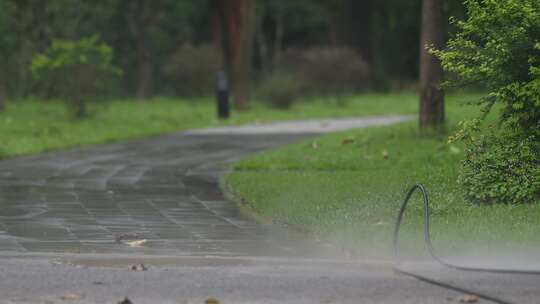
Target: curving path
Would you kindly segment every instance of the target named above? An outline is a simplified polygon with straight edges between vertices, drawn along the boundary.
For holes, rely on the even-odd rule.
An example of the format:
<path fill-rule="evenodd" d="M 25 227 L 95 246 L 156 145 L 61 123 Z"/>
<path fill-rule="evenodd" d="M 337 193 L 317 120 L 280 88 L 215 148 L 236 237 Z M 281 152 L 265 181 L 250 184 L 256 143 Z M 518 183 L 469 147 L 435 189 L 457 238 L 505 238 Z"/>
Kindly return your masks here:
<path fill-rule="evenodd" d="M 355 127 L 386 124 L 404 120 L 406 117 L 375 118 L 314 121 L 201 130 L 140 140 L 131 141 L 0 161 L 0 251 L 31 252 L 109 253 L 136 253 L 170 255 L 271 256 L 304 256 L 313 251 L 307 242 L 279 228 L 257 224 L 241 214 L 235 204 L 225 200 L 218 186 L 218 180 L 230 162 L 252 153 L 296 141 L 310 135 L 306 133 L 320 133 Z M 131 241 L 147 240 L 142 246 L 133 247 Z"/>
<path fill-rule="evenodd" d="M 224 199 L 217 182 L 231 162 L 252 153 L 296 141 L 317 134 L 349 128 L 392 123 L 408 119 L 408 116 L 349 120 L 313 121 L 201 130 L 158 137 L 0 161 L 0 304 L 25 303 L 117 303 L 127 296 L 134 303 L 204 303 L 206 298 L 214 296 L 224 303 L 460 303 L 462 295 L 392 273 L 386 261 L 347 261 L 336 259 L 323 259 L 326 249 L 280 228 L 257 223 L 242 215 L 234 204 Z M 480 291 L 516 303 L 540 303 L 540 278 L 527 276 L 504 276 L 456 272 L 430 263 L 412 264 L 413 270 L 438 280 Z M 130 265 L 143 263 L 149 267 L 149 271 L 131 271 Z M 131 242 L 146 240 L 141 246 L 130 246 Z"/>

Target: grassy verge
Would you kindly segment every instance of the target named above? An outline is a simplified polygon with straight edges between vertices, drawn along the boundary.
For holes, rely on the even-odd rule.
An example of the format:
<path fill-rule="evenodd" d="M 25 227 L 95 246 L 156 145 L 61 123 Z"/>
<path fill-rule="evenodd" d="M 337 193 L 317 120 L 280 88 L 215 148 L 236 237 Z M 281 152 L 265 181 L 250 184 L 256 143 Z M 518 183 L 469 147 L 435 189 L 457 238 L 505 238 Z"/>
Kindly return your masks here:
<path fill-rule="evenodd" d="M 417 134 L 416 121 L 392 126 L 354 130 L 330 135 L 259 154 L 234 164 L 234 171 L 225 178 L 225 184 L 234 196 L 246 203 L 258 214 L 275 222 L 302 228 L 323 238 L 333 240 L 361 251 L 388 249 L 397 209 L 408 187 L 418 181 L 424 183 L 430 192 L 433 212 L 433 234 L 435 246 L 453 253 L 463 252 L 464 247 L 473 251 L 510 250 L 540 246 L 540 204 L 518 205 L 475 206 L 465 202 L 456 181 L 460 160 L 464 154 L 460 145 L 448 145 L 445 137 L 431 138 Z M 410 205 L 405 218 L 406 240 L 415 248 L 421 243 L 422 211 L 420 201 L 416 200 Z M 450 126 L 462 119 L 479 113 L 474 107 L 457 105 L 460 97 L 453 97 L 447 103 Z"/>
<path fill-rule="evenodd" d="M 220 121 L 215 118 L 215 105 L 211 99 L 185 100 L 158 98 L 146 102 L 124 101 L 115 101 L 99 104 L 91 104 L 89 117 L 81 120 L 72 119 L 63 103 L 57 102 L 29 101 L 9 103 L 6 111 L 0 114 L 0 157 L 8 157 L 76 146 L 101 143 L 124 139 L 143 137 L 195 128 L 268 121 L 328 117 L 361 116 L 391 114 L 407 114 L 415 112 L 417 100 L 413 93 L 396 93 L 392 94 L 368 94 L 350 97 L 342 107 L 331 100 L 322 98 L 297 103 L 291 109 L 286 111 L 273 109 L 256 102 L 248 112 L 234 113 L 229 121 Z"/>

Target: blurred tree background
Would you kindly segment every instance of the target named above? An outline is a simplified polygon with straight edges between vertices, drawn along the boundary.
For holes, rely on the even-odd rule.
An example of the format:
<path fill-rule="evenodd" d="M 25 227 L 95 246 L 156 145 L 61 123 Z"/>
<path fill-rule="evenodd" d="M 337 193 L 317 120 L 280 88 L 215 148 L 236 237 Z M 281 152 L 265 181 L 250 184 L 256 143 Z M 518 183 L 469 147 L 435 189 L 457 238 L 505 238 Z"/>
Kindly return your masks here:
<path fill-rule="evenodd" d="M 279 107 L 286 107 L 296 99 L 310 94 L 338 96 L 368 90 L 395 90 L 415 88 L 418 81 L 422 0 L 403 1 L 399 0 L 376 1 L 372 0 L 196 0 L 102 0 L 98 1 L 76 0 L 0 0 L 0 105 L 6 97 L 14 101 L 32 96 L 44 99 L 54 97 L 63 89 L 50 90 L 51 85 L 43 85 L 43 78 L 32 77 L 30 66 L 34 57 L 46 53 L 54 41 L 75 41 L 94 36 L 113 50 L 112 66 L 119 67 L 123 72 L 121 77 L 108 92 L 110 97 L 144 100 L 157 95 L 189 97 L 213 95 L 215 74 L 220 69 L 226 70 L 232 83 L 232 91 L 237 109 L 246 109 L 253 94 Z M 460 0 L 447 0 L 443 2 L 446 16 L 464 16 L 464 10 Z M 60 79 L 54 85 L 61 86 L 70 84 Z"/>
<path fill-rule="evenodd" d="M 0 0 L 0 111 L 4 111 L 0 121 L 0 157 L 84 143 L 94 143 L 223 123 L 284 119 L 302 119 L 319 117 L 418 113 L 421 135 L 441 135 L 454 127 L 446 123 L 444 81 L 455 87 L 474 86 L 486 93 L 480 104 L 503 107 L 501 130 L 515 132 L 501 135 L 495 132 L 488 137 L 468 136 L 479 133 L 488 134 L 475 123 L 466 123 L 456 138 L 464 139 L 467 155 L 463 168 L 462 182 L 476 201 L 520 200 L 524 197 L 537 197 L 540 177 L 538 166 L 538 123 L 539 87 L 538 0 L 166 0 Z M 213 100 L 217 74 L 226 71 L 236 116 L 226 122 L 215 119 Z M 56 113 L 71 112 L 78 119 L 96 109 L 104 110 L 85 126 L 81 119 L 70 121 Z M 512 196 L 508 195 L 508 176 L 515 177 Z M 529 191 L 523 191 L 521 175 L 534 176 L 527 180 Z M 68 106 L 55 107 L 50 100 L 63 100 Z M 379 92 L 394 92 L 390 99 L 383 96 Z M 458 116 L 448 110 L 450 121 Z M 356 102 L 355 112 L 346 108 Z M 164 102 L 146 103 L 161 98 Z"/>

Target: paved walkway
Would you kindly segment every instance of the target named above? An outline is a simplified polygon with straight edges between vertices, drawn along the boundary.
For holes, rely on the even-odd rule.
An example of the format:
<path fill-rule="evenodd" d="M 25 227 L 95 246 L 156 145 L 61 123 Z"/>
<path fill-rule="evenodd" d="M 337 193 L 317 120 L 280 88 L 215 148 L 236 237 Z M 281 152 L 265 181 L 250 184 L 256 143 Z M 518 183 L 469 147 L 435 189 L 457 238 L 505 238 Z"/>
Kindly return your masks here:
<path fill-rule="evenodd" d="M 235 134 L 236 128 L 225 128 L 227 134 L 214 135 L 215 130 L 204 130 L 73 150 L 0 161 L 0 251 L 33 252 L 108 253 L 130 253 L 192 255 L 304 256 L 314 251 L 307 242 L 279 228 L 257 224 L 241 214 L 235 204 L 225 200 L 218 187 L 218 180 L 229 163 L 251 153 L 296 141 L 309 135 L 304 133 L 314 122 L 289 122 L 283 124 L 279 134 L 268 134 L 278 130 L 275 124 L 238 128 L 242 131 L 251 130 L 250 134 Z M 408 118 L 402 117 L 325 121 L 319 125 L 327 126 L 332 131 L 345 128 L 393 123 Z M 136 241 L 147 240 L 138 247 Z"/>
<path fill-rule="evenodd" d="M 366 127 L 378 125 L 386 125 L 411 120 L 414 116 L 378 116 L 380 117 L 352 118 L 322 119 L 293 121 L 288 121 L 265 123 L 261 123 L 254 125 L 233 126 L 192 130 L 187 132 L 189 134 L 220 134 L 224 135 L 229 134 L 241 135 L 250 134 L 321 134 L 335 132 L 349 129 Z"/>
<path fill-rule="evenodd" d="M 178 134 L 154 138 L 14 159 L 0 162 L 0 251 L 110 253 L 131 253 L 194 255 L 278 255 L 295 252 L 287 244 L 287 237 L 284 231 L 257 224 L 243 216 L 233 203 L 226 201 L 218 188 L 218 179 L 229 162 L 256 151 L 297 140 L 300 136 L 206 136 Z M 141 246 L 129 246 L 131 241 L 148 240 Z"/>
<path fill-rule="evenodd" d="M 457 303 L 463 295 L 391 273 L 388 263 L 377 261 L 345 261 L 337 259 L 325 259 L 322 247 L 280 228 L 256 223 L 241 214 L 234 204 L 225 200 L 217 185 L 228 164 L 249 154 L 309 137 L 302 125 L 289 124 L 275 135 L 276 125 L 260 126 L 256 135 L 244 128 L 229 128 L 224 134 L 211 130 L 199 131 L 0 161 L 0 303 L 116 303 L 128 295 L 134 303 L 203 303 L 206 298 L 215 296 L 223 303 Z M 452 271 L 432 263 L 413 264 L 414 270 L 441 281 L 475 290 L 516 303 L 540 303 L 540 277 L 526 276 L 467 273 Z M 361 119 L 358 126 L 392 123 L 406 118 L 377 119 Z M 143 263 L 149 267 L 149 271 L 131 271 L 130 265 Z M 318 126 L 337 129 L 346 128 L 342 121 Z M 135 247 L 142 239 L 147 242 Z"/>

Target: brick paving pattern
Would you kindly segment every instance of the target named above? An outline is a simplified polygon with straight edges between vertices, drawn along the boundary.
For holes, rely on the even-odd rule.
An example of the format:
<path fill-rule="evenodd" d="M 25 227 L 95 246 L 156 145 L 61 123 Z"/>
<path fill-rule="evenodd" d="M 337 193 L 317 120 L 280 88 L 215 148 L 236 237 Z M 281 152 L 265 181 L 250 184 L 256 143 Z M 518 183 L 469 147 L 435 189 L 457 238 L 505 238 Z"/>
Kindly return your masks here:
<path fill-rule="evenodd" d="M 298 243 L 300 239 L 281 229 L 255 223 L 241 214 L 235 204 L 225 200 L 217 184 L 228 163 L 250 153 L 298 140 L 302 135 L 211 136 L 176 134 L 152 139 L 132 141 L 0 161 L 0 251 L 34 252 L 129 253 L 189 255 L 257 255 L 274 256 L 300 254 Z M 144 246 L 132 247 L 123 241 L 146 239 Z"/>

